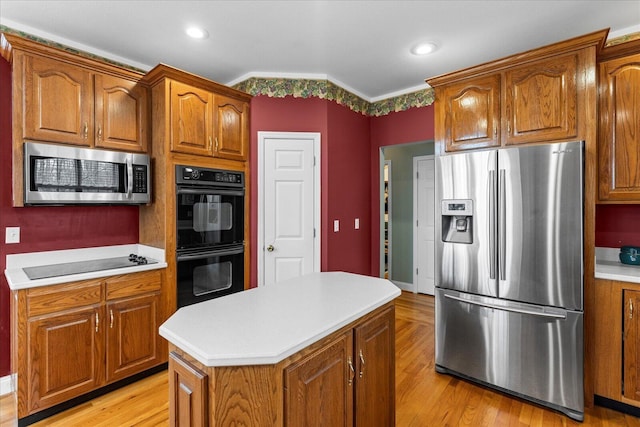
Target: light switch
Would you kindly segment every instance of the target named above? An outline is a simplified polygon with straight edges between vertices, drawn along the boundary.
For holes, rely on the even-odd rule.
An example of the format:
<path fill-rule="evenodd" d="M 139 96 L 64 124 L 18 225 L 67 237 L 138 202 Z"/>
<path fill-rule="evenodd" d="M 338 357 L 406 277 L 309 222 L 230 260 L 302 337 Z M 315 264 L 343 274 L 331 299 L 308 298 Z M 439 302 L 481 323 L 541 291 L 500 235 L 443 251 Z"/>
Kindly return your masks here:
<path fill-rule="evenodd" d="M 360 223 L 359 218 L 355 218 L 354 224 L 354 228 L 357 229 L 361 228 L 360 227 Z"/>
<path fill-rule="evenodd" d="M 334 220 L 334 232 L 338 232 L 339 230 L 339 220 Z"/>
<path fill-rule="evenodd" d="M 19 243 L 20 241 L 20 227 L 6 227 L 6 231 L 5 242 L 6 244 Z"/>

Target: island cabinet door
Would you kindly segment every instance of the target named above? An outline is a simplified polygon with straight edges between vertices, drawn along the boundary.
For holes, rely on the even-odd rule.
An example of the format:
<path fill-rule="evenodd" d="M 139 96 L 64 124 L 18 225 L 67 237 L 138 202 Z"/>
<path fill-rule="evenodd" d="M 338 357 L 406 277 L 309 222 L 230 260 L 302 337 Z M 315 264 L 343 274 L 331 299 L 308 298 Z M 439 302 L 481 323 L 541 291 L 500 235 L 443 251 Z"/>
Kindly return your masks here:
<path fill-rule="evenodd" d="M 394 308 L 390 307 L 375 317 L 355 328 L 356 370 L 356 394 L 355 425 L 359 427 L 395 426 L 395 319 Z"/>
<path fill-rule="evenodd" d="M 29 321 L 29 344 L 28 371 L 32 375 L 29 379 L 29 414 L 62 402 L 97 388 L 103 380 L 103 346 L 104 338 L 103 311 L 102 307 L 88 307 L 76 311 L 42 316 Z"/>
<path fill-rule="evenodd" d="M 180 357 L 177 353 L 171 352 L 169 358 L 169 393 L 170 397 L 169 408 L 169 418 L 171 427 L 207 426 L 209 418 L 208 415 L 208 375 L 202 372 Z"/>
<path fill-rule="evenodd" d="M 304 426 L 308 427 L 319 426 L 336 427 L 353 425 L 353 389 L 355 385 L 355 366 L 353 358 L 353 334 L 351 330 L 323 347 L 285 369 L 284 379 L 285 409 L 285 426 L 291 427 Z"/>

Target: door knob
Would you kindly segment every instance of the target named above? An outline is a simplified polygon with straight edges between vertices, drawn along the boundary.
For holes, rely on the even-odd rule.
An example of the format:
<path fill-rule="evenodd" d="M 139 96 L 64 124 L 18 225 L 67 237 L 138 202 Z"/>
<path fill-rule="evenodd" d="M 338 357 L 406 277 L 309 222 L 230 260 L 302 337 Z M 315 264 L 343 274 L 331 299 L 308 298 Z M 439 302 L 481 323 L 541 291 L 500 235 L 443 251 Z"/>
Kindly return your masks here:
<path fill-rule="evenodd" d="M 268 247 L 267 245 L 267 250 L 268 252 L 272 252 L 274 251 L 274 247 L 273 245 L 269 245 Z"/>

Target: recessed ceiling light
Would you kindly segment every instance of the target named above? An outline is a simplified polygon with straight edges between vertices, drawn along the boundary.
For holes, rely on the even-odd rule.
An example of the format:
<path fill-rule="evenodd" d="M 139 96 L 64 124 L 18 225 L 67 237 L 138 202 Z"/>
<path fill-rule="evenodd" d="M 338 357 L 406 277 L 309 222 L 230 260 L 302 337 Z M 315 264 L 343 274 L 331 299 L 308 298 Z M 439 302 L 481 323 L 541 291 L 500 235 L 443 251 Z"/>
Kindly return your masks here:
<path fill-rule="evenodd" d="M 208 37 L 208 32 L 205 30 L 201 28 L 197 27 L 188 27 L 185 31 L 186 34 L 190 37 L 197 39 L 203 39 Z"/>
<path fill-rule="evenodd" d="M 420 56 L 429 54 L 433 52 L 437 49 L 437 45 L 435 43 L 431 42 L 423 42 L 425 43 L 420 43 L 413 46 L 410 50 L 412 54 Z"/>

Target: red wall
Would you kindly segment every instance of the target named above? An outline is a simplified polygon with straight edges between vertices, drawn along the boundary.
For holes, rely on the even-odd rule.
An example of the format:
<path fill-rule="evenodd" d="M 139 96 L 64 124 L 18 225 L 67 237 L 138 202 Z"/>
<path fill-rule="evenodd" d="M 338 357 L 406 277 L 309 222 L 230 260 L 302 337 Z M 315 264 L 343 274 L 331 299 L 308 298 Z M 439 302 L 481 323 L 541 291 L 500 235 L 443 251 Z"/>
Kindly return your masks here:
<path fill-rule="evenodd" d="M 11 96 L 11 66 L 4 59 L 0 59 L 0 243 L 0 271 L 4 273 L 7 254 L 133 243 L 138 243 L 138 208 L 129 206 L 107 207 L 34 207 L 12 208 L 12 182 Z M 0 376 L 10 375 L 10 335 L 9 298 L 10 294 L 4 274 L 0 274 Z M 4 244 L 4 231 L 6 226 L 20 226 L 20 244 Z"/>
<path fill-rule="evenodd" d="M 370 118 L 335 103 L 328 101 L 328 155 L 326 161 L 328 169 L 326 186 L 328 198 L 327 203 L 327 221 L 322 224 L 323 244 L 326 249 L 327 271 L 346 271 L 361 274 L 371 274 L 370 259 L 368 255 L 371 245 L 371 223 L 370 198 L 371 174 L 369 157 L 370 131 Z M 333 220 L 340 220 L 340 232 L 333 232 Z M 360 219 L 360 227 L 357 231 L 354 226 L 355 217 Z"/>
<path fill-rule="evenodd" d="M 371 267 L 370 274 L 378 277 L 380 266 L 380 250 L 378 242 L 380 241 L 380 202 L 379 197 L 380 191 L 379 187 L 380 177 L 379 171 L 380 157 L 380 147 L 412 142 L 434 140 L 434 111 L 433 104 L 425 107 L 413 108 L 400 112 L 396 112 L 383 116 L 371 117 L 370 167 L 371 174 L 370 183 L 370 190 L 371 194 L 369 211 L 371 215 L 371 230 L 370 263 Z"/>
<path fill-rule="evenodd" d="M 369 188 L 369 118 L 334 102 L 315 98 L 302 99 L 289 96 L 282 98 L 271 98 L 264 96 L 257 96 L 252 99 L 251 108 L 251 229 L 257 231 L 257 173 L 258 131 L 305 132 L 319 132 L 321 136 L 321 225 L 322 232 L 321 271 L 339 270 L 367 274 L 370 270 L 368 254 L 371 242 L 368 230 L 370 226 L 370 214 L 368 210 L 370 193 Z M 257 286 L 257 234 L 253 232 L 251 238 L 251 286 Z M 333 233 L 333 222 L 336 218 L 341 222 L 340 232 Z M 360 230 L 355 230 L 353 226 L 355 217 L 360 218 Z"/>
<path fill-rule="evenodd" d="M 640 246 L 640 205 L 596 205 L 596 230 L 595 243 L 597 247 L 602 247 L 619 248 L 626 245 Z"/>
<path fill-rule="evenodd" d="M 257 131 L 288 132 L 319 132 L 321 136 L 321 184 L 323 189 L 326 182 L 327 170 L 326 158 L 328 150 L 326 142 L 328 130 L 327 125 L 327 101 L 316 98 L 305 99 L 288 96 L 284 98 L 272 98 L 265 96 L 255 96 L 251 102 L 251 131 L 250 162 L 251 166 L 250 177 L 250 226 L 252 231 L 250 241 L 251 261 L 250 272 L 250 283 L 251 287 L 257 286 L 257 229 L 258 208 L 257 186 L 258 142 Z M 327 216 L 326 207 L 327 196 L 323 190 L 321 195 L 322 199 L 321 224 L 325 225 Z M 326 272 L 326 251 L 323 245 L 321 269 Z"/>

